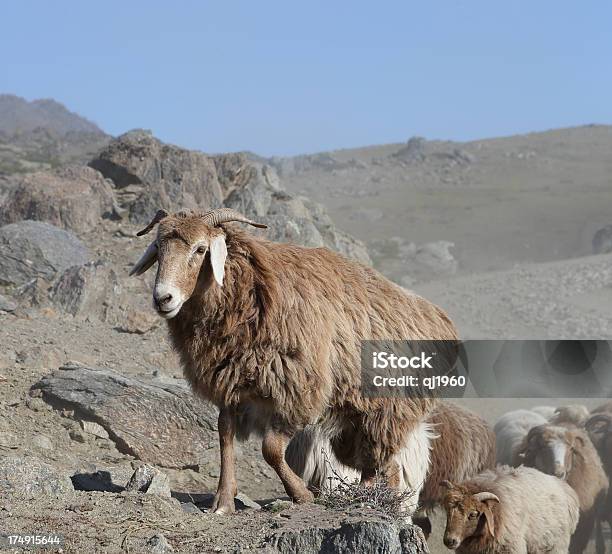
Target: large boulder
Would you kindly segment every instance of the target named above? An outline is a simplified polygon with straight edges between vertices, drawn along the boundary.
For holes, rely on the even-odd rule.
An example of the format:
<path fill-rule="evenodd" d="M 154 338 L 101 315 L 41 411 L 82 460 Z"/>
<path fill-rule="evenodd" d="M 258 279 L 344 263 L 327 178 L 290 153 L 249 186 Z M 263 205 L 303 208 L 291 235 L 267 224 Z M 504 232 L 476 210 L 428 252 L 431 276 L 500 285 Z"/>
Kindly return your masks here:
<path fill-rule="evenodd" d="M 69 267 L 86 263 L 90 256 L 88 249 L 76 236 L 71 233 L 44 222 L 26 220 L 0 227 L 0 286 L 20 286 L 38 277 L 50 281 L 60 272 Z"/>
<path fill-rule="evenodd" d="M 277 525 L 277 529 L 266 537 L 265 544 L 271 552 L 286 553 L 298 552 L 306 554 L 330 553 L 347 554 L 368 554 L 372 552 L 378 552 L 390 554 L 425 554 L 429 552 L 426 542 L 421 531 L 418 527 L 395 520 L 374 510 L 362 509 L 349 510 L 345 513 L 326 509 L 316 505 L 301 506 L 300 511 L 288 510 L 282 513 L 283 521 Z"/>
<path fill-rule="evenodd" d="M 140 280 L 134 280 L 127 277 L 119 278 L 115 270 L 107 264 L 99 261 L 77 266 L 72 266 L 59 275 L 49 290 L 49 300 L 56 308 L 77 318 L 89 321 L 99 321 L 109 323 L 121 331 L 142 334 L 158 326 L 160 319 L 149 307 L 150 295 Z"/>
<path fill-rule="evenodd" d="M 64 167 L 53 171 L 41 171 L 24 176 L 7 196 L 0 217 L 0 223 L 10 223 L 28 219 L 48 222 L 60 228 L 72 230 L 78 233 L 90 231 L 98 227 L 101 217 L 113 215 L 113 195 L 111 185 L 99 172 L 87 167 Z"/>
<path fill-rule="evenodd" d="M 93 168 L 98 170 L 114 183 L 120 208 L 125 209 L 130 221 L 136 223 L 147 223 L 158 208 L 173 210 L 180 208 L 195 209 L 206 209 L 220 206 L 223 198 L 214 161 L 205 154 L 162 143 L 148 131 L 136 130 L 127 133 L 111 141 L 89 164 Z"/>
<path fill-rule="evenodd" d="M 178 379 L 164 380 L 129 377 L 113 371 L 68 364 L 42 379 L 32 387 L 33 394 L 41 394 L 43 399 L 57 410 L 73 410 L 76 418 L 97 423 L 104 428 L 119 450 L 148 463 L 171 468 L 182 468 L 196 465 L 216 455 L 217 434 L 216 429 L 217 414 L 215 409 L 194 396 L 185 381 Z"/>

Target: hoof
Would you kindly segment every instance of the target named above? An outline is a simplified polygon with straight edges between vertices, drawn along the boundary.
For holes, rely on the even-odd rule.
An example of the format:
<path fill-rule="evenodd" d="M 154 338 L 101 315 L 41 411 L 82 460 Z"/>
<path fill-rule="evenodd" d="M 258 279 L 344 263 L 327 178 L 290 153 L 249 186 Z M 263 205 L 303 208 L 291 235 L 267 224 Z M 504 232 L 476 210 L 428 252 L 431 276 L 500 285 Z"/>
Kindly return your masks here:
<path fill-rule="evenodd" d="M 313 503 L 315 498 L 314 495 L 311 491 L 307 490 L 305 490 L 305 491 L 299 494 L 294 496 L 292 499 L 294 503 L 298 504 Z"/>
<path fill-rule="evenodd" d="M 231 514 L 235 512 L 235 507 L 233 506 L 225 505 L 221 505 L 214 509 L 213 512 L 215 514 L 224 515 Z"/>
<path fill-rule="evenodd" d="M 230 496 L 218 493 L 215 496 L 212 507 L 212 513 L 223 515 L 235 513 L 235 505 L 233 496 L 229 497 Z"/>

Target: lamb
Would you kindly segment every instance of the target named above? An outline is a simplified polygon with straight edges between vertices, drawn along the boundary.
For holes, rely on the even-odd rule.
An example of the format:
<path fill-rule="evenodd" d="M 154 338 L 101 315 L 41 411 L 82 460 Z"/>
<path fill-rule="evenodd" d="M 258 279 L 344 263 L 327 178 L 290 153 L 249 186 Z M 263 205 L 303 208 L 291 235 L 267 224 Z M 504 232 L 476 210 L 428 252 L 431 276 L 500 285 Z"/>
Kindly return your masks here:
<path fill-rule="evenodd" d="M 549 424 L 533 427 L 529 432 L 522 447 L 518 450 L 516 464 L 522 462 L 525 466 L 534 467 L 545 473 L 555 476 L 566 481 L 576 492 L 579 500 L 580 518 L 570 546 L 570 553 L 580 553 L 584 551 L 590 539 L 596 524 L 600 520 L 604 510 L 609 485 L 607 477 L 596 450 L 585 431 L 572 426 L 571 428 Z"/>
<path fill-rule="evenodd" d="M 374 270 L 323 248 L 310 248 L 271 242 L 251 235 L 226 223 L 237 221 L 264 228 L 234 210 L 222 208 L 202 214 L 182 211 L 171 215 L 161 209 L 140 235 L 148 233 L 157 225 L 157 236 L 130 273 L 140 275 L 158 262 L 153 297 L 156 313 L 166 319 L 172 344 L 179 354 L 186 377 L 197 394 L 217 405 L 220 411 L 218 425 L 221 454 L 220 480 L 212 509 L 218 513 L 233 513 L 236 488 L 233 438 L 244 438 L 254 431 L 262 435 L 262 456 L 277 473 L 291 499 L 297 502 L 313 501 L 313 494 L 285 462 L 285 448 L 293 433 L 309 424 L 320 423 L 331 438 L 335 456 L 360 472 L 362 485 L 369 486 L 379 474 L 394 488 L 399 485 L 397 456 L 409 436 L 435 406 L 435 400 L 424 396 L 405 398 L 367 398 L 361 393 L 360 349 L 362 340 L 436 339 L 453 341 L 458 337 L 451 321 L 440 308 L 394 284 Z"/>
<path fill-rule="evenodd" d="M 494 470 L 486 471 L 474 478 L 461 484 L 444 483 L 448 490 L 443 501 L 447 516 L 444 543 L 447 547 L 461 554 L 566 554 L 579 517 L 579 502 L 576 494 L 568 484 L 556 478 L 527 467 L 514 468 L 499 466 Z"/>

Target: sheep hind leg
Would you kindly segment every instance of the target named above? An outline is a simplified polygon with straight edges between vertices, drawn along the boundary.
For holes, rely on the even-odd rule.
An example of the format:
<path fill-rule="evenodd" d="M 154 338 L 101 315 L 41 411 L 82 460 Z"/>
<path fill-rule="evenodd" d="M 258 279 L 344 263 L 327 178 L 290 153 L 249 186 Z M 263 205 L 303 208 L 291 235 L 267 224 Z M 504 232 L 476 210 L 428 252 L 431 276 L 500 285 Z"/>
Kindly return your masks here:
<path fill-rule="evenodd" d="M 275 471 L 279 477 L 289 497 L 296 503 L 305 503 L 314 501 L 314 495 L 306 486 L 302 479 L 294 473 L 285 460 L 285 451 L 290 438 L 286 435 L 269 429 L 265 434 L 262 443 L 262 453 L 265 460 Z"/>
<path fill-rule="evenodd" d="M 221 462 L 220 476 L 217 490 L 212 507 L 213 512 L 219 514 L 227 514 L 235 512 L 234 498 L 237 493 L 237 486 L 235 472 L 234 438 L 235 434 L 235 417 L 233 411 L 229 408 L 222 408 L 219 414 L 218 421 L 218 429 L 220 446 Z"/>

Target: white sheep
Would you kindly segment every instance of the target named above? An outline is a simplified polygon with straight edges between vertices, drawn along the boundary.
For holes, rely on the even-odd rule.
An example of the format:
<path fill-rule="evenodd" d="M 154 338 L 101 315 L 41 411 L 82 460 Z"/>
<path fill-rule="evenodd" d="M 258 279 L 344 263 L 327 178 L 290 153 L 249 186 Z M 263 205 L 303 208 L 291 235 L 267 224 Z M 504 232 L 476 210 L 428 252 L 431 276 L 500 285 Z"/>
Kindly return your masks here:
<path fill-rule="evenodd" d="M 448 490 L 443 502 L 447 515 L 444 543 L 448 548 L 463 554 L 567 554 L 571 537 L 576 528 L 579 515 L 579 503 L 577 495 L 568 484 L 556 478 L 527 467 L 514 468 L 499 466 L 494 470 L 489 470 L 461 484 L 446 483 Z"/>
<path fill-rule="evenodd" d="M 494 430 L 496 438 L 496 460 L 498 464 L 513 466 L 516 452 L 521 446 L 530 429 L 536 426 L 548 423 L 548 419 L 542 415 L 531 410 L 519 409 L 507 413 L 500 417 L 494 426 Z"/>

